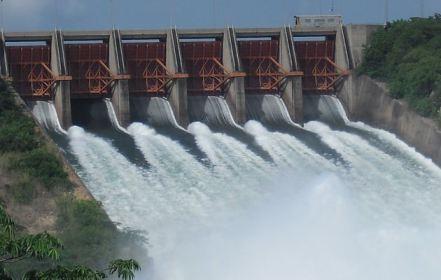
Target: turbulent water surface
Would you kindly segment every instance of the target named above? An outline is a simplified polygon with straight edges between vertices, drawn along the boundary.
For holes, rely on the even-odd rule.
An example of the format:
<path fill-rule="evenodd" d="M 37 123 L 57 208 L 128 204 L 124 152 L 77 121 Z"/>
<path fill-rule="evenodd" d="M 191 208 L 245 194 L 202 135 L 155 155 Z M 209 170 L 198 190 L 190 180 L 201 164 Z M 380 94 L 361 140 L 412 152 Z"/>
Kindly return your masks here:
<path fill-rule="evenodd" d="M 118 126 L 109 101 L 106 105 L 113 128 L 111 133 L 86 127 L 73 126 L 66 132 L 60 128 L 52 105 L 44 102 L 33 104 L 34 113 L 41 123 L 57 135 L 56 139 L 72 158 L 75 167 L 95 197 L 102 202 L 111 219 L 123 227 L 148 232 L 149 244 L 145 249 L 153 259 L 153 267 L 142 271 L 156 280 L 218 280 L 367 279 L 439 279 L 441 272 L 441 169 L 391 134 L 364 124 L 349 122 L 337 100 L 328 97 L 320 102 L 324 118 L 308 122 L 303 129 L 290 122 L 279 100 L 266 97 L 264 110 L 280 110 L 262 118 L 257 117 L 259 108 L 250 111 L 251 120 L 243 128 L 232 123 L 229 112 L 218 101 L 209 100 L 206 106 L 216 106 L 216 119 L 206 111 L 200 119 L 194 119 L 186 130 L 177 126 L 172 118 L 166 134 L 147 121 L 133 123 L 126 129 Z M 153 110 L 163 103 L 150 103 Z M 171 118 L 160 116 L 161 122 Z M 231 127 L 241 132 L 231 132 Z M 224 124 L 225 131 L 218 128 Z"/>

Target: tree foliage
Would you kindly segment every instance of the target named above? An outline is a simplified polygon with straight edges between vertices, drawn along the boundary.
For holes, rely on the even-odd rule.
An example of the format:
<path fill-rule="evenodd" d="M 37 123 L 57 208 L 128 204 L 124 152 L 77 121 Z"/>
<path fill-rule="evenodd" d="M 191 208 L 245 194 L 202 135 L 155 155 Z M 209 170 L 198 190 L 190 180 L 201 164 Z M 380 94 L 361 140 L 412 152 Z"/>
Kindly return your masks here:
<path fill-rule="evenodd" d="M 118 277 L 124 280 L 130 280 L 134 278 L 134 271 L 140 270 L 140 266 L 139 265 L 136 261 L 132 260 L 116 260 L 111 262 L 109 266 L 109 270 L 111 274 L 117 273 Z"/>
<path fill-rule="evenodd" d="M 32 235 L 17 236 L 15 223 L 7 214 L 4 208 L 0 204 L 0 279 L 11 279 L 7 272 L 6 267 L 9 263 L 19 262 L 29 258 L 36 259 L 49 259 L 54 261 L 58 261 L 60 257 L 60 252 L 63 247 L 59 239 L 45 232 L 40 234 Z M 116 260 L 111 262 L 107 269 L 102 270 L 96 270 L 85 266 L 79 265 L 68 266 L 58 265 L 56 267 L 43 271 L 32 270 L 26 273 L 23 278 L 27 280 L 56 280 L 60 279 L 71 280 L 98 280 L 107 278 L 108 276 L 116 273 L 118 277 L 124 280 L 130 280 L 134 279 L 134 272 L 141 269 L 139 265 L 135 260 Z"/>
<path fill-rule="evenodd" d="M 408 20 L 401 20 L 393 22 L 386 29 L 382 28 L 375 32 L 369 45 L 365 47 L 364 54 L 364 61 L 359 70 L 361 73 L 366 74 L 374 78 L 388 82 L 391 95 L 396 98 L 405 98 L 414 109 L 423 116 L 437 118 L 441 115 L 440 109 L 441 107 L 441 15 L 436 13 L 433 17 L 425 18 L 415 18 Z"/>

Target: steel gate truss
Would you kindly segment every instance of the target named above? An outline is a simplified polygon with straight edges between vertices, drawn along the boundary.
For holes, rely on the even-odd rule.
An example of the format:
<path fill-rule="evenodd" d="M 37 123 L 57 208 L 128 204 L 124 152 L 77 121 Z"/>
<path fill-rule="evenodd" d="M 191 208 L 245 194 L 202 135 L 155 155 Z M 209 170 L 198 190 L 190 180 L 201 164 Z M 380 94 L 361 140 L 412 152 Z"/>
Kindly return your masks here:
<path fill-rule="evenodd" d="M 89 64 L 85 73 L 85 79 L 87 80 L 88 84 L 89 93 L 98 95 L 107 94 L 109 89 L 113 83 L 119 80 L 129 80 L 131 75 L 121 74 L 113 74 L 110 69 L 103 60 L 97 59 L 91 61 L 89 60 L 81 61 L 80 64 Z"/>
<path fill-rule="evenodd" d="M 189 43 L 187 42 L 181 43 L 181 47 L 186 68 L 189 78 L 187 85 L 188 91 L 192 93 L 221 95 L 227 91 L 231 81 L 235 78 L 245 77 L 245 73 L 236 71 L 230 71 L 223 65 L 222 61 L 223 57 L 222 50 L 223 49 L 221 41 L 203 41 Z"/>
<path fill-rule="evenodd" d="M 284 68 L 274 57 L 270 56 L 257 56 L 255 57 L 248 57 L 246 58 L 249 62 L 250 73 L 247 73 L 247 76 L 252 77 L 257 77 L 258 81 L 259 87 L 247 87 L 247 90 L 274 91 L 279 91 L 283 83 L 287 78 L 294 77 L 299 77 L 303 76 L 303 71 L 289 71 Z"/>
<path fill-rule="evenodd" d="M 153 94 L 165 93 L 172 82 L 178 79 L 184 79 L 189 77 L 189 74 L 177 73 L 171 73 L 163 62 L 158 58 L 154 58 L 136 62 L 138 67 L 144 67 L 144 72 L 143 70 L 142 76 L 145 81 L 146 92 Z"/>
<path fill-rule="evenodd" d="M 193 59 L 193 68 L 200 69 L 196 75 L 192 75 L 189 77 L 196 78 L 200 78 L 202 81 L 202 88 L 198 89 L 191 89 L 197 91 L 208 92 L 212 93 L 226 90 L 230 81 L 235 78 L 244 77 L 247 75 L 242 72 L 228 71 L 220 61 L 215 57 L 205 57 L 203 58 L 197 58 Z"/>
<path fill-rule="evenodd" d="M 313 79 L 315 84 L 314 88 L 305 88 L 305 90 L 315 90 L 321 92 L 329 92 L 334 91 L 340 81 L 345 77 L 349 75 L 349 71 L 339 66 L 327 56 L 322 58 L 315 58 L 311 59 L 314 64 L 311 75 Z"/>
<path fill-rule="evenodd" d="M 349 71 L 341 67 L 335 63 L 335 39 L 330 38 L 323 41 L 299 41 L 295 42 L 295 45 L 297 56 L 301 69 L 305 74 L 303 81 L 303 88 L 306 92 L 323 94 L 334 92 L 345 76 L 349 75 Z"/>
<path fill-rule="evenodd" d="M 29 84 L 30 92 L 23 92 L 19 93 L 23 96 L 32 97 L 48 97 L 48 98 L 53 96 L 53 92 L 52 90 L 59 81 L 71 81 L 73 77 L 69 76 L 59 76 L 54 73 L 46 63 L 42 62 L 35 62 L 33 63 L 19 63 L 22 72 L 29 73 L 25 79 L 16 80 L 12 77 L 8 77 L 13 83 L 24 84 Z"/>

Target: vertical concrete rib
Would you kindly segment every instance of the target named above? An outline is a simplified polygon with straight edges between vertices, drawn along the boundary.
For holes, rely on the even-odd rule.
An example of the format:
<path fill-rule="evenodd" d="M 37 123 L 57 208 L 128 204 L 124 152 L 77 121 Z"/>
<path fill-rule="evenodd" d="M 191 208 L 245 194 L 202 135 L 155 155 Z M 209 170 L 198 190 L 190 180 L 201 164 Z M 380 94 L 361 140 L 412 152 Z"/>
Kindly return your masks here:
<path fill-rule="evenodd" d="M 303 124 L 303 102 L 302 81 L 302 77 L 288 77 L 284 83 L 281 92 L 281 96 L 287 108 L 291 118 L 295 123 Z M 298 67 L 293 40 L 293 36 L 290 27 L 283 27 L 280 33 L 279 46 L 279 61 L 286 70 L 291 71 L 299 70 Z"/>
<path fill-rule="evenodd" d="M 129 99 L 130 97 L 128 81 L 126 80 L 117 80 L 112 88 L 112 103 L 118 120 L 120 124 L 124 127 L 128 126 L 130 122 L 130 108 Z M 121 38 L 119 30 L 113 29 L 110 35 L 109 46 L 109 67 L 113 74 L 126 74 L 126 68 L 125 64 Z"/>
<path fill-rule="evenodd" d="M 0 44 L 0 75 L 3 77 L 7 77 L 9 76 L 9 72 L 7 59 L 6 50 L 6 43 L 3 30 L 1 31 Z"/>
<path fill-rule="evenodd" d="M 173 82 L 169 89 L 168 99 L 176 118 L 177 122 L 182 126 L 186 127 L 188 124 L 187 94 L 187 83 L 186 79 L 178 79 L 173 81 Z M 184 68 L 182 56 L 180 47 L 178 34 L 176 29 L 173 28 L 167 31 L 166 50 L 166 65 L 168 69 L 174 73 L 184 73 Z"/>
<path fill-rule="evenodd" d="M 349 51 L 345 34 L 342 23 L 340 24 L 337 29 L 335 47 L 335 60 L 337 65 L 346 69 L 351 69 L 351 63 L 349 55 Z"/>
<path fill-rule="evenodd" d="M 71 107 L 70 88 L 70 81 L 58 81 L 55 88 L 54 103 L 61 126 L 66 129 L 72 125 Z M 61 75 L 63 76 L 68 75 L 67 70 L 65 53 L 64 46 L 64 40 L 61 31 L 55 30 L 52 36 L 51 45 L 51 69 L 55 75 L 59 76 Z"/>
<path fill-rule="evenodd" d="M 241 124 L 245 123 L 246 119 L 245 95 L 244 78 L 242 77 L 236 77 L 231 80 L 229 86 L 228 90 L 226 94 L 226 100 L 234 119 L 237 123 Z M 223 39 L 223 64 L 227 70 L 232 72 L 236 72 L 241 70 L 238 47 L 236 38 L 235 31 L 232 27 L 229 27 L 224 30 Z"/>

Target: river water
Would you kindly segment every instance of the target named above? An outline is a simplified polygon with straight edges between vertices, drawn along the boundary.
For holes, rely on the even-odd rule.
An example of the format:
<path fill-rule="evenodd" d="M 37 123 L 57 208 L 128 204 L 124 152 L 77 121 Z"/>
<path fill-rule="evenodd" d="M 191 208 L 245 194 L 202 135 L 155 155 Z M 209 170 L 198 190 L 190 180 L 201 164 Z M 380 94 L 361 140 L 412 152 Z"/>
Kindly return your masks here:
<path fill-rule="evenodd" d="M 132 123 L 126 130 L 117 124 L 110 101 L 81 110 L 102 110 L 104 117 L 93 114 L 74 116 L 75 125 L 67 131 L 61 130 L 52 104 L 44 102 L 31 103 L 35 115 L 66 153 L 80 176 L 95 197 L 102 202 L 111 219 L 122 227 L 146 232 L 149 240 L 146 250 L 154 263 L 143 271 L 139 279 L 168 280 L 283 280 L 302 279 L 321 280 L 386 279 L 439 279 L 441 272 L 441 169 L 390 133 L 363 124 L 348 121 L 337 99 L 325 96 L 320 102 L 321 118 L 306 123 L 303 128 L 291 122 L 283 105 L 277 97 L 266 96 L 262 108 L 257 108 L 250 100 L 249 121 L 242 127 L 235 124 L 222 99 L 195 100 L 193 104 L 202 104 L 204 110 L 199 112 L 196 105 L 190 105 L 191 124 L 186 128 L 179 127 L 171 116 L 161 112 L 158 122 L 151 118 Z M 156 100 L 153 108 L 160 108 L 166 101 Z"/>

